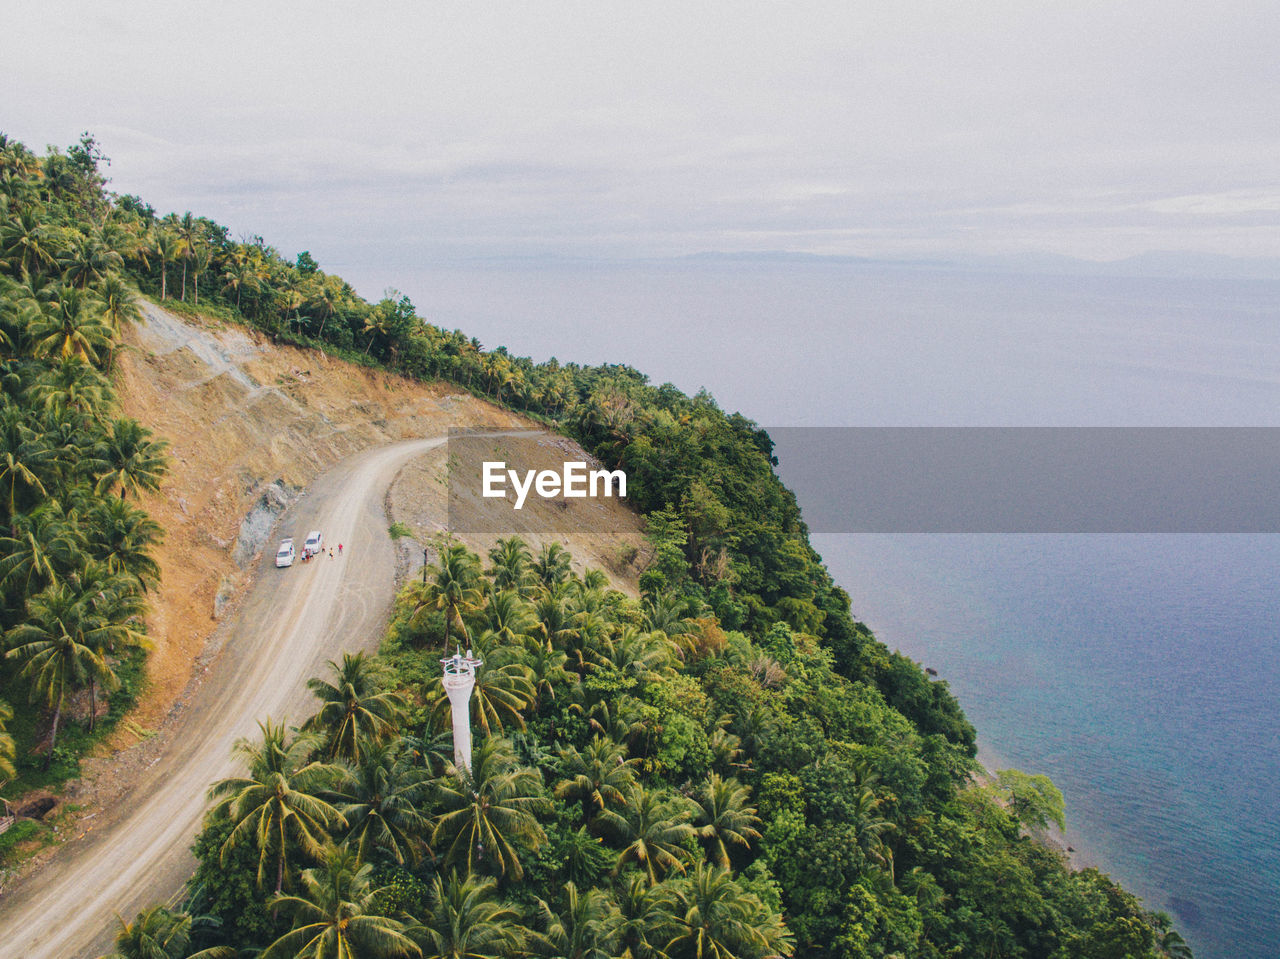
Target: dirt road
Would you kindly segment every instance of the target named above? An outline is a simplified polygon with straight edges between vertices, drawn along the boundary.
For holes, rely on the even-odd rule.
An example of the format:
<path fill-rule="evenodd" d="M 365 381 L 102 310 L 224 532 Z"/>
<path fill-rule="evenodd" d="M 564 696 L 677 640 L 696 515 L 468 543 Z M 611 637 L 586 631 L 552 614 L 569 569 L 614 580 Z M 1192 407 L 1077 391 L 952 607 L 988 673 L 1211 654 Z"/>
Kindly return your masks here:
<path fill-rule="evenodd" d="M 207 805 L 206 790 L 212 782 L 239 772 L 230 752 L 237 738 L 257 735 L 257 722 L 265 717 L 298 723 L 313 711 L 313 698 L 304 686 L 307 678 L 325 673 L 325 661 L 339 658 L 343 651 L 377 647 L 393 598 L 394 556 L 382 499 L 397 470 L 412 457 L 445 442 L 440 438 L 396 443 L 353 456 L 325 473 L 284 515 L 261 560 L 255 581 L 233 619 L 221 628 L 225 644 L 160 755 L 115 810 L 100 814 L 84 837 L 68 843 L 45 868 L 6 894 L 0 904 L 0 958 L 11 959 L 87 959 L 107 952 L 116 914 L 131 918 L 145 905 L 169 899 L 191 873 L 195 863 L 189 851 Z M 274 567 L 275 544 L 282 535 L 293 535 L 298 550 L 309 530 L 320 529 L 336 552 L 280 571 Z M 336 558 L 337 543 L 345 544 L 342 558 Z"/>

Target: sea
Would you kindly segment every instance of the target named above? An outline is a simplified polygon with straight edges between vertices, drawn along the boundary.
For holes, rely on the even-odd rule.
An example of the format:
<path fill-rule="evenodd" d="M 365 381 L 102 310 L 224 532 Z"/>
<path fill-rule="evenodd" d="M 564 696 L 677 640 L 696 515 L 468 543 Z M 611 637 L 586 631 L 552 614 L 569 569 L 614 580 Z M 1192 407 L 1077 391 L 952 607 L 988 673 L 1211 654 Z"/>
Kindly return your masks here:
<path fill-rule="evenodd" d="M 1200 959 L 1276 959 L 1280 950 L 1280 536 L 1255 534 L 1081 533 L 856 534 L 816 529 L 811 539 L 835 578 L 851 594 L 856 618 L 950 684 L 979 731 L 980 757 L 987 766 L 1048 774 L 1065 794 L 1068 827 L 1063 839 L 1078 866 L 1098 866 L 1142 897 L 1148 908 L 1168 911 Z M 625 363 L 690 392 L 706 387 L 728 411 L 739 410 L 766 428 L 896 426 L 1280 426 L 1280 279 L 1173 275 L 1126 276 L 1123 269 L 1038 271 L 1033 267 L 713 256 L 626 262 L 505 260 L 385 267 L 381 275 L 334 267 L 368 297 L 394 283 L 429 321 L 538 360 Z"/>

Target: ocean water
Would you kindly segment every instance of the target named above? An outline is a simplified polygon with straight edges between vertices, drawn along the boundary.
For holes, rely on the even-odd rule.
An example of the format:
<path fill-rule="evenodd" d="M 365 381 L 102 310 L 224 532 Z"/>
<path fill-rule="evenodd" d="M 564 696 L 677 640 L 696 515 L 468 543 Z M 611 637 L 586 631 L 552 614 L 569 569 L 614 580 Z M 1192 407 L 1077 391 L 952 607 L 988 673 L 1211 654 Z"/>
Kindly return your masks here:
<path fill-rule="evenodd" d="M 1098 866 L 1174 917 L 1201 959 L 1274 959 L 1280 952 L 1280 536 L 1105 535 L 856 536 L 816 533 L 813 542 L 863 618 L 887 644 L 934 668 L 950 682 L 978 728 L 984 761 L 1050 775 L 1067 796 L 1068 833 L 1078 863 Z M 398 270 L 389 278 L 340 269 L 364 294 L 377 296 L 391 278 L 432 321 L 537 359 L 624 362 L 689 391 L 706 386 L 726 409 L 738 409 L 765 426 L 1280 426 L 1280 281 L 1012 275 L 933 268 L 803 262 L 693 260 L 622 264 L 536 262 L 465 264 Z"/>

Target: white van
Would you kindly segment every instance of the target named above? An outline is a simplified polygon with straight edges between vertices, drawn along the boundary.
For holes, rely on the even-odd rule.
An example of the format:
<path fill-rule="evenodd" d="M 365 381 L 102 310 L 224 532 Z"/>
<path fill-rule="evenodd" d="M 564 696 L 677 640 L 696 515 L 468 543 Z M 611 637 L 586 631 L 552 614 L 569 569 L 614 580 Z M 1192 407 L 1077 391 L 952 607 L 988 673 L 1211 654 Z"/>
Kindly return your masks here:
<path fill-rule="evenodd" d="M 323 536 L 321 532 L 317 530 L 309 533 L 304 545 L 304 555 L 309 557 L 317 554 L 323 552 Z"/>
<path fill-rule="evenodd" d="M 295 556 L 293 541 L 291 538 L 285 538 L 281 542 L 276 555 L 276 568 L 282 568 L 292 566 Z"/>

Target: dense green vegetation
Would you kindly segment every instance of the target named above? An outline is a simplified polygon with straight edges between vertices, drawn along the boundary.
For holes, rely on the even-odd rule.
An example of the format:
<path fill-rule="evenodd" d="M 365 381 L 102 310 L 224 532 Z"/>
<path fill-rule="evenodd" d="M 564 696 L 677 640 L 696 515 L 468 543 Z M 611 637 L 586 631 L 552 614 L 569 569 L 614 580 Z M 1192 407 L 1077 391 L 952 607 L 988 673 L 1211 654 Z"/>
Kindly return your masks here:
<path fill-rule="evenodd" d="M 120 927 L 117 956 L 182 956 L 198 948 L 274 956 L 661 956 L 1146 957 L 1189 954 L 1168 923 L 1096 871 L 1071 872 L 1062 856 L 1028 835 L 1062 816 L 1061 798 L 1045 779 L 1009 773 L 987 786 L 975 781 L 974 732 L 947 688 L 871 636 L 812 550 L 794 498 L 774 476 L 770 438 L 752 422 L 623 367 L 531 362 L 423 322 L 407 298 L 393 293 L 370 305 L 304 253 L 290 263 L 260 238 L 234 242 L 222 226 L 190 214 L 160 217 L 139 198 L 106 194 L 91 138 L 40 159 L 7 141 L 0 161 L 7 339 L 34 363 L 61 342 L 33 318 L 46 285 L 57 283 L 61 318 L 102 352 L 90 320 L 130 294 L 114 269 L 152 297 L 249 323 L 273 337 L 426 379 L 439 377 L 556 425 L 609 465 L 625 468 L 655 550 L 637 601 L 609 589 L 601 574 L 572 575 L 564 550 L 505 540 L 482 562 L 457 544 L 441 543 L 433 576 L 404 590 L 380 660 L 346 659 L 313 683 L 318 713 L 300 730 L 278 728 L 264 716 L 260 738 L 240 744 L 244 775 L 216 785 L 184 913 L 154 908 Z M 472 772 L 454 769 L 438 663 L 443 647 L 464 637 L 484 660 L 472 704 L 476 741 Z M 56 497 L 27 480 L 45 460 L 12 446 L 9 517 L 39 512 Z M 60 593 L 35 579 L 13 613 L 36 627 Z M 106 489 L 119 473 L 91 467 L 78 483 L 86 494 Z M 67 387 L 4 393 L 8 404 L 33 403 Z"/>
<path fill-rule="evenodd" d="M 135 421 L 114 416 L 115 400 L 108 376 L 121 325 L 137 317 L 137 300 L 117 246 L 108 239 L 113 208 L 104 193 L 95 146 L 89 137 L 65 155 L 54 152 L 40 159 L 0 135 L 0 630 L 5 650 L 0 666 L 0 774 L 11 797 L 30 787 L 55 784 L 76 773 L 79 754 L 124 713 L 141 684 L 142 617 L 146 592 L 160 574 L 150 552 L 162 532 L 130 499 L 140 490 L 154 489 L 165 470 L 164 446 Z M 5 842 L 40 831 L 26 824 Z"/>

